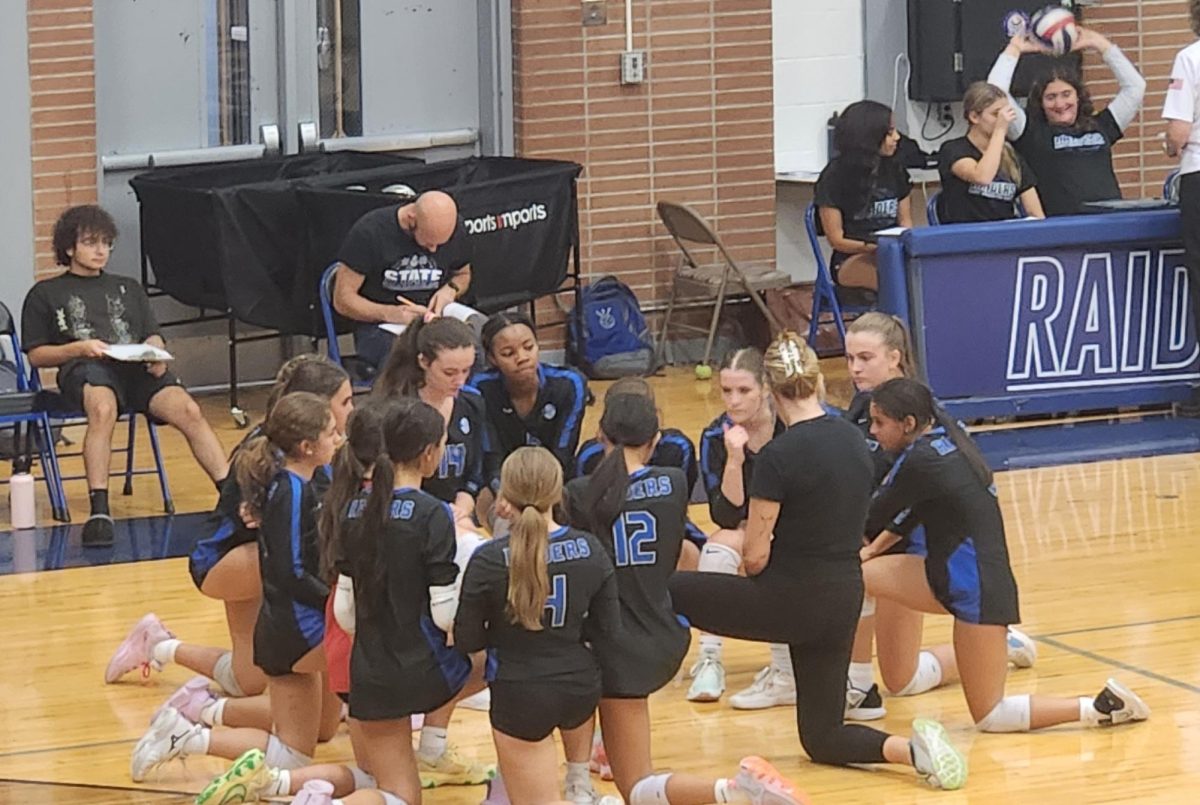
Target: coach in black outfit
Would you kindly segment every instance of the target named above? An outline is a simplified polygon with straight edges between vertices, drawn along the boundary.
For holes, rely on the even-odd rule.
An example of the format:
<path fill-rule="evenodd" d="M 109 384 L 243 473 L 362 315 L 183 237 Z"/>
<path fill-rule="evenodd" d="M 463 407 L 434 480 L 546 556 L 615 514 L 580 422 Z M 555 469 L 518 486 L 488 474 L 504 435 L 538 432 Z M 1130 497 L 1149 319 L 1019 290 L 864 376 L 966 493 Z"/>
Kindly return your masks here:
<path fill-rule="evenodd" d="M 382 323 L 407 324 L 430 315 L 442 315 L 447 305 L 465 296 L 472 280 L 470 249 L 454 200 L 442 191 L 427 191 L 409 203 L 378 208 L 365 214 L 351 228 L 339 250 L 332 302 L 337 313 L 362 324 L 354 330 L 355 347 L 359 357 L 377 368 L 381 366 L 396 336 L 376 325 Z"/>

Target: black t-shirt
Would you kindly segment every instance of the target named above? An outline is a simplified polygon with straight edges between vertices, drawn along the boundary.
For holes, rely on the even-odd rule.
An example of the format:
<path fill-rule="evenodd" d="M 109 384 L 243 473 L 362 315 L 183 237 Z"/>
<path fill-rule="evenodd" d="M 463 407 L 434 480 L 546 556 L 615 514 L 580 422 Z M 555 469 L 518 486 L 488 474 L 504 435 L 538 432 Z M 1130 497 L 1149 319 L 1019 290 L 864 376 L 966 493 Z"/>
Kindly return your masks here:
<path fill-rule="evenodd" d="M 746 447 L 742 470 L 744 499 L 740 506 L 736 506 L 720 491 L 727 458 L 724 436 L 725 428 L 734 426 L 732 420 L 724 412 L 702 432 L 700 443 L 700 462 L 712 520 L 720 528 L 735 529 L 747 518 L 749 497 L 754 465 L 758 454 Z M 782 422 L 776 417 L 773 438 L 786 429 Z"/>
<path fill-rule="evenodd" d="M 429 587 L 452 585 L 457 577 L 455 527 L 447 505 L 422 490 L 406 488 L 394 490 L 387 521 L 383 525 L 361 521 L 369 492 L 360 493 L 348 505 L 345 524 L 347 528 L 380 528 L 378 561 L 384 565 L 384 582 L 381 600 L 373 602 L 356 601 L 356 630 L 351 662 L 353 678 L 368 680 L 371 685 L 386 685 L 401 669 L 410 670 L 432 661 L 428 631 L 435 628 L 430 614 Z M 338 570 L 353 577 L 353 569 L 343 561 Z"/>
<path fill-rule="evenodd" d="M 451 416 L 447 424 L 447 441 L 440 465 L 433 476 L 424 480 L 422 488 L 444 502 L 453 503 L 458 492 L 465 491 L 475 498 L 486 483 L 485 470 L 485 457 L 491 449 L 492 438 L 482 396 L 477 390 L 469 386 L 463 386 L 455 399 Z"/>
<path fill-rule="evenodd" d="M 541 364 L 538 371 L 539 385 L 536 401 L 527 417 L 521 417 L 516 411 L 503 377 L 497 369 L 489 370 L 473 377 L 470 384 L 482 395 L 495 439 L 487 459 L 486 476 L 494 491 L 498 489 L 500 469 L 504 459 L 517 448 L 528 445 L 542 446 L 551 451 L 561 464 L 564 479 L 572 478 L 587 396 L 587 384 L 583 375 L 574 369 Z"/>
<path fill-rule="evenodd" d="M 546 560 L 551 587 L 542 620 L 543 630 L 532 631 L 512 622 L 507 612 L 509 536 L 486 542 L 473 555 L 464 574 L 455 623 L 455 645 L 463 653 L 489 649 L 488 680 L 521 681 L 560 681 L 566 679 L 599 682 L 599 665 L 585 641 L 601 642 L 616 638 L 620 617 L 614 568 L 600 541 L 591 534 L 564 526 L 551 533 Z"/>
<path fill-rule="evenodd" d="M 468 238 L 460 221 L 450 239 L 432 253 L 420 246 L 410 234 L 401 229 L 396 215 L 402 205 L 393 205 L 369 211 L 356 222 L 346 236 L 338 252 L 338 260 L 353 271 L 365 277 L 358 294 L 375 303 L 396 305 L 399 294 L 415 304 L 426 305 L 435 291 L 450 280 L 455 272 L 471 262 Z"/>
<path fill-rule="evenodd" d="M 765 573 L 803 574 L 813 559 L 859 562 L 859 551 L 863 544 L 864 526 L 874 484 L 874 468 L 868 448 L 859 430 L 839 416 L 827 415 L 796 423 L 766 445 L 759 454 L 751 483 L 750 497 L 779 502 L 781 506 Z"/>
<path fill-rule="evenodd" d="M 1009 563 L 1003 521 L 994 486 L 985 486 L 972 469 L 967 459 L 942 428 L 934 428 L 900 454 L 888 475 L 874 495 L 864 533 L 872 538 L 885 529 L 902 513 L 910 511 L 909 519 L 924 524 L 930 563 L 944 564 L 964 540 L 970 537 L 979 560 Z"/>
<path fill-rule="evenodd" d="M 962 223 L 1007 220 L 1019 217 L 1016 204 L 1020 195 L 1038 184 L 1036 174 L 1017 150 L 1013 150 L 1021 175 L 1019 182 L 1007 174 L 1002 164 L 991 184 L 979 185 L 966 182 L 954 175 L 952 168 L 955 163 L 964 158 L 981 159 L 983 154 L 966 136 L 945 142 L 937 155 L 942 186 L 938 212 L 941 223 Z"/>
<path fill-rule="evenodd" d="M 877 174 L 873 178 L 866 199 L 857 204 L 847 203 L 847 196 L 851 195 L 856 184 L 842 160 L 835 158 L 822 171 L 814 189 L 814 203 L 819 207 L 835 207 L 841 211 L 845 236 L 850 239 L 863 239 L 879 230 L 894 227 L 898 224 L 899 202 L 911 195 L 911 184 L 907 172 L 898 159 L 892 158 L 881 159 Z"/>
<path fill-rule="evenodd" d="M 66 272 L 58 276 L 37 282 L 30 290 L 24 302 L 22 313 L 22 348 L 26 352 L 43 345 L 62 345 L 97 338 L 109 344 L 130 344 L 141 343 L 151 336 L 160 334 L 160 329 L 145 292 L 137 280 L 104 272 L 94 277 L 85 277 Z"/>
<path fill-rule="evenodd" d="M 678 632 L 680 628 L 667 587 L 667 580 L 675 570 L 684 537 L 688 498 L 685 475 L 678 469 L 647 466 L 631 474 L 625 502 L 610 532 L 599 537 L 615 566 L 619 593 L 622 626 L 626 633 L 636 639 L 657 638 Z M 589 518 L 582 505 L 590 478 L 576 478 L 564 488 L 565 503 L 572 526 L 581 529 L 589 528 Z"/>
<path fill-rule="evenodd" d="M 1014 145 L 1040 178 L 1038 191 L 1046 215 L 1067 215 L 1080 213 L 1083 203 L 1121 198 L 1121 192 L 1113 167 L 1111 146 L 1123 138 L 1123 133 L 1109 110 L 1094 114 L 1094 127 L 1086 130 L 1076 126 L 1068 127 L 1049 124 L 1041 115 L 1028 115 L 1026 129 Z"/>
<path fill-rule="evenodd" d="M 687 435 L 675 428 L 664 428 L 661 432 L 660 439 L 649 460 L 649 465 L 656 467 L 674 467 L 682 470 L 687 480 L 687 490 L 694 488 L 698 475 L 695 446 Z M 593 437 L 582 444 L 576 457 L 575 477 L 582 477 L 592 474 L 604 458 L 603 445 Z"/>

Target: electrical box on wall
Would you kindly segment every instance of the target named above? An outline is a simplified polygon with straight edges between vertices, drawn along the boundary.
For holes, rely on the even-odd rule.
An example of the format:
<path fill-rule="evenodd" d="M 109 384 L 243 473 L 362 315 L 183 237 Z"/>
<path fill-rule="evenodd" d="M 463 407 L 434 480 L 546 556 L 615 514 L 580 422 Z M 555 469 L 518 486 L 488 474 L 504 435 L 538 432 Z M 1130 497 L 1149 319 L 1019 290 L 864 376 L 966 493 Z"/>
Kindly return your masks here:
<path fill-rule="evenodd" d="M 646 54 L 644 50 L 630 50 L 622 53 L 620 59 L 621 84 L 642 84 L 645 80 L 646 62 Z"/>

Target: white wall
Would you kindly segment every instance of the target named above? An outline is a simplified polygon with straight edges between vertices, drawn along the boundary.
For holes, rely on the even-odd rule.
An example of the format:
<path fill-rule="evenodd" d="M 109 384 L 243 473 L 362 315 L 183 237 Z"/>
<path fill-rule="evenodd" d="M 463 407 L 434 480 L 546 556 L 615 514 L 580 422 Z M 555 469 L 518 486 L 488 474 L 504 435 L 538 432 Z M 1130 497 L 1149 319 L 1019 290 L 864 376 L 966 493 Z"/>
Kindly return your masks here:
<path fill-rule="evenodd" d="M 775 105 L 775 164 L 777 172 L 819 171 L 827 162 L 826 124 L 832 113 L 864 97 L 863 0 L 773 0 L 774 89 Z"/>
<path fill-rule="evenodd" d="M 32 286 L 34 266 L 32 185 L 30 139 L 30 112 L 27 27 L 25 3 L 0 3 L 0 72 L 4 77 L 3 88 L 0 92 L 4 114 L 0 119 L 0 142 L 4 142 L 5 154 L 0 163 L 0 186 L 4 189 L 0 196 L 0 236 L 4 243 L 4 260 L 0 268 L 1 300 L 19 317 L 26 291 Z"/>

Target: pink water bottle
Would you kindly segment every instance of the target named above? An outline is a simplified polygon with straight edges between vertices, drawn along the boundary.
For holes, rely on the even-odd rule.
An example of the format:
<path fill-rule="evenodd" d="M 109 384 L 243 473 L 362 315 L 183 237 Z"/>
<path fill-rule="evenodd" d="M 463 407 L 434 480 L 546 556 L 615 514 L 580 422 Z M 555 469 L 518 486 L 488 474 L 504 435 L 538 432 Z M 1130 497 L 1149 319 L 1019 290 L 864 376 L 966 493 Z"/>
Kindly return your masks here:
<path fill-rule="evenodd" d="M 10 502 L 11 526 L 15 529 L 26 529 L 34 527 L 36 520 L 36 510 L 34 484 L 34 478 L 27 472 L 18 472 L 11 477 L 10 484 Z"/>

